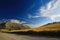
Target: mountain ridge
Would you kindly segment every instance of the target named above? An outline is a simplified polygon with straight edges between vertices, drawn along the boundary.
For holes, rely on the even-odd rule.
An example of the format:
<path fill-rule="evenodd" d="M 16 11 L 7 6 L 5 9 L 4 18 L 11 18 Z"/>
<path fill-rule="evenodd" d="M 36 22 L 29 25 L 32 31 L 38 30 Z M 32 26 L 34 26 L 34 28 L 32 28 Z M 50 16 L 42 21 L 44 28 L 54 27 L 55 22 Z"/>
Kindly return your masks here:
<path fill-rule="evenodd" d="M 11 20 L 7 21 L 1 21 L 0 24 L 0 29 L 5 29 L 16 30 L 25 29 L 29 28 L 27 29 L 31 28 L 27 25 L 23 24 L 21 24 L 20 21 L 16 20 L 11 21 Z"/>

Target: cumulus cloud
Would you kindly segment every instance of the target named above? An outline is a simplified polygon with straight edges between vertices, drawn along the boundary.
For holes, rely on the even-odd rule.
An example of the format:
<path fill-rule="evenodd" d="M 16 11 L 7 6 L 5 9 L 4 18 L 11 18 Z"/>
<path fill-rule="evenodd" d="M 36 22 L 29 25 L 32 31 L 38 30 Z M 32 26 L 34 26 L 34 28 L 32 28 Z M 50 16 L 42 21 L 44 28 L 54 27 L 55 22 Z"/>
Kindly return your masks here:
<path fill-rule="evenodd" d="M 46 3 L 46 6 L 42 6 L 40 9 L 40 13 L 42 17 L 45 16 L 43 17 L 47 17 L 51 19 L 51 20 L 55 20 L 55 18 L 60 17 L 60 0 L 54 0 L 50 1 L 47 5 Z"/>

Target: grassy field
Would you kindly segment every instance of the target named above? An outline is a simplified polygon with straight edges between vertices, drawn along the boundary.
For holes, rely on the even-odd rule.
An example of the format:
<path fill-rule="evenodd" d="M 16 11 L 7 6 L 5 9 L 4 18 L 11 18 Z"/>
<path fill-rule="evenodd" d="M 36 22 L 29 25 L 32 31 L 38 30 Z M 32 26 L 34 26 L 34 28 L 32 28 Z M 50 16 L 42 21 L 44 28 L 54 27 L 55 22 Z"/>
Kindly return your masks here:
<path fill-rule="evenodd" d="M 36 32 L 47 31 L 60 31 L 60 22 L 55 22 L 57 23 L 51 23 L 41 26 L 37 28 L 33 28 L 27 29 L 16 30 L 12 30 L 2 29 L 1 32 L 23 32 L 32 31 Z"/>

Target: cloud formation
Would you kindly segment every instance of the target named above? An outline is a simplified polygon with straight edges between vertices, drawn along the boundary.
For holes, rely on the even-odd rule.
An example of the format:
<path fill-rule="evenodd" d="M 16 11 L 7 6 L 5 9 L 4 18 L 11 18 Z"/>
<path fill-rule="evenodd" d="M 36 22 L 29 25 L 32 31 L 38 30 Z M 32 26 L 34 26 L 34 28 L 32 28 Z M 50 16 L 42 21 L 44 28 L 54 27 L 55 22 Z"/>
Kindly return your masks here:
<path fill-rule="evenodd" d="M 51 19 L 51 20 L 55 20 L 55 18 L 60 17 L 60 0 L 54 0 L 50 1 L 47 5 L 46 3 L 46 6 L 42 6 L 40 9 L 40 13 L 42 17 L 45 16 L 43 17 L 47 17 Z"/>
<path fill-rule="evenodd" d="M 25 21 L 21 21 L 21 24 L 26 23 L 28 22 Z"/>
<path fill-rule="evenodd" d="M 57 17 L 58 18 L 60 17 L 60 0 L 52 0 L 45 5 L 43 3 L 43 7 L 42 5 L 38 11 L 40 12 L 36 13 L 38 14 L 34 16 L 30 14 L 29 13 L 28 18 L 36 18 L 45 17 L 53 21 L 55 21 Z M 32 24 L 34 25 L 30 24 L 31 26 L 35 26 L 33 25 L 38 26 L 38 24 Z M 43 2 L 43 1 L 42 0 L 42 2 Z M 58 20 L 59 20 L 60 19 L 58 19 Z M 39 23 L 39 25 L 40 25 L 40 24 Z M 41 23 L 41 25 L 42 25 L 42 24 Z"/>
<path fill-rule="evenodd" d="M 11 19 L 10 22 L 13 23 L 20 23 L 20 21 L 19 20 Z"/>
<path fill-rule="evenodd" d="M 17 23 L 21 24 L 26 23 L 26 21 L 22 21 L 14 19 L 11 19 L 10 22 L 13 23 Z"/>
<path fill-rule="evenodd" d="M 29 13 L 28 18 L 37 18 L 42 17 L 37 15 L 34 16 L 30 14 Z"/>
<path fill-rule="evenodd" d="M 39 15 L 33 16 L 29 14 L 28 17 L 29 18 L 37 18 L 42 17 L 46 17 L 52 20 L 55 20 L 55 18 L 60 17 L 60 0 L 52 0 L 49 2 L 44 6 L 41 6 L 39 11 Z"/>

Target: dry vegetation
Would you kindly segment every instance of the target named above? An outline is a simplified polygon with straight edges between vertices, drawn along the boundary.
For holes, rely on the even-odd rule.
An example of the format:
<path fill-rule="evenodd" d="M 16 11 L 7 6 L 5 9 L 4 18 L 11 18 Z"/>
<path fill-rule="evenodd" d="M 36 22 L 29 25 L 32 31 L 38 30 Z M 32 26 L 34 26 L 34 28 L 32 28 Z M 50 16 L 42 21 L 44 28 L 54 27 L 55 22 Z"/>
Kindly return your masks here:
<path fill-rule="evenodd" d="M 56 22 L 54 23 L 50 23 L 40 27 L 32 29 L 32 30 L 37 31 L 56 31 L 60 30 L 60 22 Z"/>
<path fill-rule="evenodd" d="M 57 31 L 60 31 L 60 22 L 54 22 L 54 23 L 50 23 L 37 28 L 27 28 L 27 29 L 19 29 L 19 30 L 7 30 L 7 29 L 3 29 L 1 30 L 2 32 L 27 32 L 30 31 L 31 32 L 32 31 L 32 32 L 53 31 L 57 32 Z M 8 27 L 12 26 L 9 24 Z M 16 27 L 14 23 L 14 27 Z M 23 27 L 20 25 L 20 27 Z M 17 26 L 19 27 L 18 25 Z M 10 26 L 9 25 L 10 25 Z"/>
<path fill-rule="evenodd" d="M 50 23 L 37 28 L 33 28 L 21 29 L 17 30 L 13 29 L 14 30 L 10 29 L 12 30 L 5 29 L 1 29 L 0 31 L 3 32 L 11 33 L 15 34 L 24 35 L 33 35 L 38 36 L 36 35 L 41 36 L 45 36 L 56 37 L 60 37 L 60 22 L 56 22 L 54 23 Z M 12 25 L 8 26 L 9 27 Z M 21 25 L 20 27 L 22 27 Z"/>

